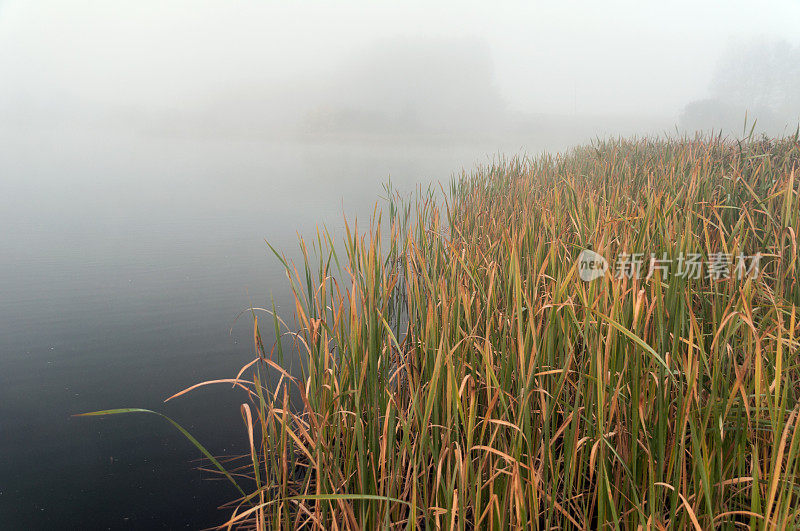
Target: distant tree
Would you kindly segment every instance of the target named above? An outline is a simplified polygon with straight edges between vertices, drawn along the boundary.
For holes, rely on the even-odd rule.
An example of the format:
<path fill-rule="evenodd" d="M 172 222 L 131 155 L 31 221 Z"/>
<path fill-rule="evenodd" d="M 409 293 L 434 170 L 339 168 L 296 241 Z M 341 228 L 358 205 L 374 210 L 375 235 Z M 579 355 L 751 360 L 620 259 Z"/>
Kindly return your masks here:
<path fill-rule="evenodd" d="M 488 48 L 481 41 L 426 39 L 412 41 L 397 39 L 379 43 L 356 59 L 340 68 L 336 79 L 327 89 L 321 107 L 343 127 L 404 130 L 455 130 L 464 131 L 484 128 L 496 122 L 505 111 L 505 105 L 493 84 L 493 66 Z"/>
<path fill-rule="evenodd" d="M 743 129 L 745 113 L 741 107 L 712 98 L 694 101 L 686 105 L 680 117 L 680 126 L 688 131 L 723 131 L 727 133 Z"/>
<path fill-rule="evenodd" d="M 785 41 L 768 41 L 762 39 L 748 43 L 738 43 L 729 47 L 722 57 L 715 71 L 711 86 L 712 93 L 717 99 L 743 107 L 754 108 L 766 108 L 782 114 L 797 114 L 800 109 L 800 46 L 794 46 Z"/>
<path fill-rule="evenodd" d="M 790 133 L 796 128 L 800 117 L 800 46 L 795 46 L 785 41 L 771 41 L 760 39 L 729 46 L 720 59 L 713 75 L 710 87 L 711 98 L 692 102 L 685 107 L 680 119 L 680 125 L 687 130 L 721 130 L 726 133 L 741 134 L 746 115 L 750 124 L 756 122 L 756 130 L 774 134 Z"/>

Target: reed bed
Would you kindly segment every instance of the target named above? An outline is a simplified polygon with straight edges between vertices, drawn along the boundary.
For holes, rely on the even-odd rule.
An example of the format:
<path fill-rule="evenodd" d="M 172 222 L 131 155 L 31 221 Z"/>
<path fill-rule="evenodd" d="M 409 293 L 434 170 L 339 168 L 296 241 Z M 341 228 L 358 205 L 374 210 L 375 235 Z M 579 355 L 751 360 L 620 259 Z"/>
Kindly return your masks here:
<path fill-rule="evenodd" d="M 322 230 L 312 242 L 299 241 L 305 259 L 296 267 L 280 256 L 295 295 L 295 328 L 273 314 L 254 309 L 255 360 L 230 381 L 246 392 L 242 413 L 251 452 L 229 478 L 246 494 L 235 502 L 227 526 L 239 528 L 385 529 L 795 529 L 800 527 L 800 371 L 798 342 L 800 195 L 800 145 L 797 137 L 734 142 L 719 138 L 607 140 L 560 155 L 506 159 L 453 179 L 447 192 L 421 191 L 406 201 L 392 192 L 382 215 L 377 213 L 366 231 L 348 226 L 343 246 Z M 696 252 L 706 265 L 722 254 L 734 257 L 729 278 L 683 276 L 658 269 L 646 279 L 651 253 L 670 259 Z M 609 259 L 609 272 L 594 281 L 580 279 L 577 257 L 588 248 Z M 645 255 L 641 278 L 615 274 L 615 258 L 636 251 Z M 736 256 L 762 254 L 760 269 L 733 276 Z M 299 354 L 303 373 L 287 373 L 282 360 Z M 265 346 L 259 328 L 266 321 L 279 339 Z"/>

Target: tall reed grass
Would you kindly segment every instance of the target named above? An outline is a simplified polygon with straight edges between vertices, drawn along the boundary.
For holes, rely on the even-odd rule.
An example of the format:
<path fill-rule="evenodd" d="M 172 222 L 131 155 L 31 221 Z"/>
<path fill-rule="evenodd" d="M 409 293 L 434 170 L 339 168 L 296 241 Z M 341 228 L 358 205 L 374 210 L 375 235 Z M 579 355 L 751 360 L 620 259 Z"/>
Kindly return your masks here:
<path fill-rule="evenodd" d="M 257 358 L 230 381 L 245 391 L 242 414 L 251 452 L 229 478 L 246 494 L 234 503 L 228 526 L 245 528 L 398 529 L 794 529 L 800 527 L 800 364 L 798 342 L 800 196 L 800 145 L 796 136 L 780 140 L 762 139 L 739 143 L 716 138 L 673 140 L 608 140 L 561 155 L 506 159 L 453 180 L 447 193 L 422 192 L 405 201 L 392 192 L 383 216 L 378 213 L 365 231 L 348 226 L 343 247 L 324 230 L 311 242 L 299 241 L 305 260 L 296 267 L 280 256 L 294 292 L 297 328 L 289 329 L 278 315 L 253 310 Z M 616 278 L 614 258 L 635 251 L 659 257 L 698 253 L 706 264 L 718 255 L 763 254 L 760 272 L 727 278 L 692 278 L 657 269 L 650 278 Z M 577 256 L 585 248 L 609 258 L 612 271 L 588 283 L 579 278 Z M 287 373 L 281 360 L 299 351 L 303 374 Z M 266 318 L 279 340 L 265 346 L 259 330 Z"/>

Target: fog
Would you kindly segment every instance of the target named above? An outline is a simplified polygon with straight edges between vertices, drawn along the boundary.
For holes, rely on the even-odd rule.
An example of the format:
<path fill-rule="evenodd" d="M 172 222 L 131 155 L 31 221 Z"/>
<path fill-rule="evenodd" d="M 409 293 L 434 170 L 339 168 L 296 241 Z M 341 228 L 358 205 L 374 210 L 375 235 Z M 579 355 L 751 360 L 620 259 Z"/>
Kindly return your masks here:
<path fill-rule="evenodd" d="M 233 376 L 253 357 L 251 321 L 234 317 L 249 306 L 273 307 L 290 322 L 295 308 L 281 266 L 263 240 L 299 261 L 298 233 L 311 244 L 320 225 L 330 229 L 335 242 L 344 237 L 343 218 L 364 224 L 375 211 L 388 177 L 402 193 L 430 183 L 434 187 L 497 156 L 565 149 L 603 136 L 693 133 L 701 129 L 740 138 L 751 128 L 776 134 L 790 133 L 797 124 L 800 2 L 692 2 L 437 3 L 124 0 L 0 0 L 0 351 L 0 527 L 12 529 L 206 528 L 219 522 L 216 507 L 230 499 L 224 483 L 206 480 L 188 464 L 199 453 L 168 426 L 146 419 L 85 422 L 70 415 L 112 407 L 151 407 L 176 419 L 216 455 L 247 453 L 237 396 L 227 386 L 205 388 L 164 405 L 161 400 L 197 382 Z M 261 330 L 265 345 L 275 340 L 267 326 Z"/>
<path fill-rule="evenodd" d="M 799 35 L 800 3 L 776 2 L 767 7 L 745 2 L 671 3 L 667 5 L 632 2 L 548 4 L 506 3 L 499 5 L 456 3 L 431 7 L 420 2 L 400 5 L 365 2 L 328 3 L 216 2 L 26 2 L 0 1 L 0 116 L 3 128 L 16 131 L 88 128 L 153 134 L 338 141 L 342 139 L 472 141 L 494 140 L 486 146 L 557 147 L 603 135 L 724 129 L 734 135 L 741 132 L 745 118 L 774 134 L 793 130 L 800 112 Z"/>
<path fill-rule="evenodd" d="M 779 136 L 795 133 L 800 116 L 800 47 L 785 40 L 761 37 L 729 45 L 718 61 L 709 88 L 709 97 L 687 104 L 680 118 L 681 127 L 691 130 L 712 128 L 734 134 L 738 129 L 740 137 L 752 131 L 759 131 Z"/>

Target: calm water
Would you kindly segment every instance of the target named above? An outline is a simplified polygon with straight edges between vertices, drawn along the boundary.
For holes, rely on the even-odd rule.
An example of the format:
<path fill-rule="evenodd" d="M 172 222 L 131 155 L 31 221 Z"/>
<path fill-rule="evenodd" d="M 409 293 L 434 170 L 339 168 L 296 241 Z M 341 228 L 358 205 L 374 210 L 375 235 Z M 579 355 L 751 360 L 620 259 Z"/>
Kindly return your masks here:
<path fill-rule="evenodd" d="M 249 319 L 238 320 L 229 334 L 236 313 L 250 305 L 268 305 L 270 292 L 288 313 L 284 275 L 263 240 L 293 253 L 297 233 L 310 235 L 319 223 L 341 228 L 342 212 L 366 219 L 390 174 L 399 189 L 412 190 L 416 183 L 447 179 L 462 167 L 469 168 L 503 147 L 489 143 L 469 145 L 319 143 L 293 144 L 239 140 L 172 138 L 99 131 L 0 132 L 0 529 L 54 529 L 199 528 L 221 523 L 226 515 L 215 507 L 236 496 L 230 486 L 194 469 L 199 452 L 168 424 L 152 415 L 129 415 L 97 419 L 70 418 L 74 413 L 118 407 L 142 407 L 160 410 L 184 425 L 215 454 L 241 453 L 245 439 L 238 408 L 243 396 L 226 386 L 206 388 L 164 405 L 163 398 L 204 379 L 232 377 L 253 354 Z"/>

